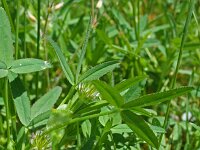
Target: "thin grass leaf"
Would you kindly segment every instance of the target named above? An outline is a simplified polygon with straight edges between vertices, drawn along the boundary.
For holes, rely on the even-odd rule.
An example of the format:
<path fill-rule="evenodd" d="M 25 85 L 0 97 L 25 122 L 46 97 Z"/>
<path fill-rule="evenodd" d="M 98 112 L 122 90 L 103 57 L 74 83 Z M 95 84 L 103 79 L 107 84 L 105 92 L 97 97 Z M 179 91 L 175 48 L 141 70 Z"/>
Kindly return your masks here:
<path fill-rule="evenodd" d="M 57 44 L 49 37 L 46 37 L 46 38 L 52 46 L 54 49 L 59 60 L 63 71 L 66 77 L 71 84 L 74 85 L 74 76 L 70 68 L 70 67 L 67 62 L 64 55 L 63 54 L 61 50 Z"/>
<path fill-rule="evenodd" d="M 158 140 L 156 136 L 149 126 L 148 125 L 143 119 L 143 118 L 135 114 L 130 111 L 126 110 L 127 111 L 122 111 L 121 114 L 122 118 L 125 122 L 132 130 L 135 133 L 142 139 L 152 146 L 156 148 L 158 148 Z"/>
<path fill-rule="evenodd" d="M 189 7 L 189 9 L 186 21 L 184 27 L 182 36 L 180 49 L 179 52 L 178 60 L 177 62 L 175 71 L 172 83 L 172 88 L 174 88 L 176 83 L 176 79 L 177 77 L 178 71 L 180 67 L 182 56 L 184 46 L 188 31 L 188 28 L 191 21 L 192 13 L 194 9 L 195 4 L 195 0 L 190 0 Z"/>
<path fill-rule="evenodd" d="M 147 76 L 139 76 L 131 78 L 130 78 L 121 82 L 116 85 L 115 86 L 116 89 L 120 92 L 122 92 L 131 87 L 140 82 L 144 80 Z"/>
<path fill-rule="evenodd" d="M 192 89 L 193 91 L 193 87 L 183 87 L 179 88 L 163 92 L 151 94 L 146 95 L 138 98 L 126 103 L 121 107 L 128 109 L 129 109 L 133 107 L 144 107 L 158 104 L 162 102 L 167 101 L 169 100 L 177 97 L 187 93 L 191 91 Z"/>
<path fill-rule="evenodd" d="M 27 92 L 24 87 L 19 77 L 15 73 L 9 72 L 8 76 L 11 88 L 12 94 L 14 101 L 14 102 L 18 116 L 20 120 L 23 125 L 28 126 L 30 122 L 31 117 L 30 116 L 31 109 L 30 108 L 30 101 Z"/>
<path fill-rule="evenodd" d="M 34 103 L 31 109 L 31 119 L 33 119 L 39 115 L 41 115 L 41 114 L 46 112 L 51 109 L 58 99 L 60 95 L 62 90 L 60 86 L 59 88 L 58 86 L 52 89 L 38 100 Z"/>
<path fill-rule="evenodd" d="M 105 99 L 109 103 L 114 106 L 119 107 L 124 104 L 124 100 L 122 96 L 117 92 L 116 93 L 116 89 L 113 87 L 103 82 L 99 81 L 95 81 L 93 82 L 95 86 L 102 96 L 104 100 Z"/>
<path fill-rule="evenodd" d="M 1 18 L 0 25 L 0 61 L 4 62 L 8 67 L 10 67 L 11 63 L 13 60 L 13 51 L 14 51 L 12 38 L 11 29 L 8 17 L 7 17 L 6 13 L 2 7 L 0 7 L 0 20 Z"/>
<path fill-rule="evenodd" d="M 10 69 L 13 72 L 19 74 L 23 74 L 35 72 L 45 70 L 43 69 L 51 68 L 51 64 L 49 62 L 38 59 L 30 58 L 25 58 L 27 59 L 22 59 L 14 60 L 12 63 L 12 65 Z"/>
<path fill-rule="evenodd" d="M 78 78 L 80 74 L 82 63 L 83 65 L 83 62 L 86 51 L 87 46 L 89 39 L 92 28 L 91 24 L 92 26 L 92 19 L 94 18 L 90 18 L 90 19 L 87 30 L 86 36 L 84 41 L 83 46 L 81 50 L 81 52 L 78 64 L 76 72 L 76 81 L 78 81 Z"/>
<path fill-rule="evenodd" d="M 91 81 L 94 80 L 98 79 L 107 73 L 111 71 L 119 65 L 120 64 L 116 61 L 108 61 L 110 62 L 106 62 L 98 65 L 90 69 L 84 73 L 79 77 L 79 79 L 78 83 L 83 82 Z"/>

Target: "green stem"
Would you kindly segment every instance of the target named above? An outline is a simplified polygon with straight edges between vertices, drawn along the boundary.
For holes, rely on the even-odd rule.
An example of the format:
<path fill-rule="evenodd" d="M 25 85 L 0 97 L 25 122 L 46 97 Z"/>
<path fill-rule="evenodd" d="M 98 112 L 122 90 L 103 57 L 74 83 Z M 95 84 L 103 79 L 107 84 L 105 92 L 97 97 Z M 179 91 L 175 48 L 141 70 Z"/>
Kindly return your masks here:
<path fill-rule="evenodd" d="M 10 115 L 9 105 L 8 98 L 8 80 L 9 79 L 5 78 L 4 89 L 4 102 L 6 110 L 6 118 L 7 132 L 7 145 L 9 145 L 11 136 L 10 127 L 10 120 L 11 122 Z"/>
<path fill-rule="evenodd" d="M 37 3 L 38 4 L 37 11 L 37 53 L 36 58 L 39 58 L 40 52 L 39 54 L 40 50 L 40 8 L 41 10 L 40 0 L 38 0 Z M 39 80 L 38 82 L 39 78 L 39 74 L 37 72 L 36 75 L 36 100 L 38 97 L 38 84 Z"/>
<path fill-rule="evenodd" d="M 70 98 L 74 95 L 75 89 L 75 88 L 76 87 L 72 86 L 69 91 L 69 92 L 62 102 L 61 103 L 60 105 L 62 105 L 68 102 Z"/>
<path fill-rule="evenodd" d="M 188 99 L 186 101 L 186 149 L 190 148 L 188 147 L 190 144 L 190 139 L 189 134 L 190 136 L 189 129 L 189 111 L 190 107 L 189 102 L 191 96 L 192 95 L 188 94 Z M 192 74 L 191 74 L 188 86 L 191 86 L 194 78 L 195 69 L 193 69 Z"/>
<path fill-rule="evenodd" d="M 26 17 L 27 5 L 26 0 L 24 0 L 24 36 L 23 34 L 24 38 L 23 48 L 24 50 L 24 58 L 28 57 L 27 56 L 26 45 Z"/>
<path fill-rule="evenodd" d="M 48 4 L 47 15 L 45 19 L 45 23 L 43 31 L 43 36 L 45 36 L 47 31 L 48 22 L 49 16 L 51 11 L 48 10 L 51 9 L 54 3 L 52 1 L 51 5 L 48 0 Z M 50 87 L 50 82 L 49 71 L 47 68 L 46 73 L 46 83 L 47 91 Z M 48 49 L 46 47 L 46 40 L 43 40 L 43 46 L 45 54 L 45 60 L 48 61 Z"/>
<path fill-rule="evenodd" d="M 189 7 L 188 15 L 187 16 L 183 31 L 183 33 L 181 41 L 181 45 L 179 51 L 178 59 L 177 64 L 175 70 L 174 76 L 173 76 L 171 89 L 173 89 L 175 87 L 177 75 L 178 73 L 178 71 L 180 67 L 182 57 L 182 53 L 184 45 L 185 39 L 186 41 L 188 27 L 190 22 L 193 10 L 195 4 L 195 0 L 190 0 Z M 169 119 L 170 107 L 171 101 L 169 101 L 167 105 L 167 111 L 165 117 L 163 128 L 166 129 L 168 124 Z M 160 144 L 162 139 L 163 134 L 161 134 L 160 139 Z"/>
<path fill-rule="evenodd" d="M 18 59 L 19 55 L 18 42 L 18 40 L 19 36 L 18 38 L 19 30 L 19 12 L 20 8 L 19 7 L 20 3 L 19 5 L 20 1 L 18 0 L 17 0 L 17 4 L 16 17 L 16 26 L 15 39 L 15 59 Z"/>
<path fill-rule="evenodd" d="M 79 126 L 79 122 L 77 122 L 77 150 L 80 150 L 81 148 L 81 139 Z"/>
<path fill-rule="evenodd" d="M 113 110 L 105 112 L 102 112 L 98 114 L 96 114 L 85 116 L 84 117 L 71 119 L 71 120 L 61 124 L 55 125 L 54 127 L 50 128 L 43 132 L 43 135 L 49 134 L 50 132 L 60 129 L 64 128 L 68 125 L 74 123 L 79 122 L 90 119 L 102 116 L 108 115 L 119 112 L 121 110 L 115 109 L 113 109 Z"/>

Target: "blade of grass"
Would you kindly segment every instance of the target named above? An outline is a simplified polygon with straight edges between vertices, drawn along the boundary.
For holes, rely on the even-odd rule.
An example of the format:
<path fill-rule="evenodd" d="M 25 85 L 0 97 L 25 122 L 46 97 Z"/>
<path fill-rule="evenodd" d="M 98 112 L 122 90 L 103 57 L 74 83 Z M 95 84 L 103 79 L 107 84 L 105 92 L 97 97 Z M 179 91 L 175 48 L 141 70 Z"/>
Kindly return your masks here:
<path fill-rule="evenodd" d="M 17 10 L 16 15 L 16 25 L 15 40 L 15 59 L 18 59 L 19 55 L 19 49 L 18 48 L 19 44 L 18 46 L 19 36 L 19 15 L 20 7 L 19 9 L 20 5 L 20 0 L 18 0 L 17 3 L 17 8 L 16 12 Z"/>
<path fill-rule="evenodd" d="M 181 43 L 179 51 L 178 60 L 176 66 L 175 72 L 172 80 L 172 84 L 171 88 L 173 89 L 175 87 L 177 75 L 178 73 L 178 71 L 180 67 L 182 57 L 182 53 L 185 41 L 187 36 L 188 28 L 189 24 L 191 20 L 192 14 L 194 8 L 195 2 L 195 0 L 190 0 L 189 5 L 189 9 L 186 20 L 184 27 L 182 36 Z M 170 105 L 170 103 L 171 105 L 170 100 L 167 105 L 167 111 L 166 113 L 164 122 L 163 127 L 165 130 L 167 127 L 168 121 L 169 121 Z M 162 139 L 163 134 L 161 134 L 160 139 L 160 144 Z"/>
<path fill-rule="evenodd" d="M 41 5 L 40 0 L 37 0 L 37 51 L 36 58 L 39 58 L 40 52 L 40 27 L 41 29 L 40 24 L 40 13 Z M 38 82 L 39 78 L 39 74 L 37 71 L 36 76 L 36 100 L 38 97 L 38 84 L 39 80 Z"/>
<path fill-rule="evenodd" d="M 85 38 L 81 51 L 81 52 L 78 64 L 76 72 L 76 81 L 78 81 L 78 79 L 81 69 L 81 67 L 83 63 L 84 58 L 86 51 L 87 46 L 89 39 L 92 28 L 92 19 L 94 18 L 91 17 L 89 22 Z"/>

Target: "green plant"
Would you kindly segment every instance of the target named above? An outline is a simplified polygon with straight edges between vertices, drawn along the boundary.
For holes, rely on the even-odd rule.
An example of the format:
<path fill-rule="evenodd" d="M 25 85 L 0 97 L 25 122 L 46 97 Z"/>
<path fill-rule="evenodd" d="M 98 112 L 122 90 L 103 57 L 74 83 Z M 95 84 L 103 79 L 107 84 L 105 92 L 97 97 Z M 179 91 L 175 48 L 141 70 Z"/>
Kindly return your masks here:
<path fill-rule="evenodd" d="M 106 149 L 196 149 L 200 148 L 199 137 L 199 124 L 200 117 L 198 112 L 199 86 L 199 72 L 198 68 L 200 60 L 199 47 L 199 14 L 198 2 L 194 0 L 186 1 L 167 1 L 163 2 L 139 0 L 123 1 L 114 0 L 104 1 L 99 0 L 95 8 L 96 1 L 76 1 L 70 0 L 63 2 L 57 0 L 39 1 L 17 1 L 16 6 L 14 2 L 2 0 L 0 4 L 0 34 L 0 135 L 0 149 Z M 181 49 L 177 53 L 176 49 Z"/>

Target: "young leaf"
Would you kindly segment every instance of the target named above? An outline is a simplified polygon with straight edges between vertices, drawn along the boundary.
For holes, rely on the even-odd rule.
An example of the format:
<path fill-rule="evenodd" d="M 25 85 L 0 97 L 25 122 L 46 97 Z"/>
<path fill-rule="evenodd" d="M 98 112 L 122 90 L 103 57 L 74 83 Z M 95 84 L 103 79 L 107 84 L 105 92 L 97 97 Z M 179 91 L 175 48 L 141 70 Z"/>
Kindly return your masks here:
<path fill-rule="evenodd" d="M 108 61 L 110 62 L 106 62 L 102 64 L 100 64 L 90 69 L 84 73 L 79 77 L 79 79 L 78 83 L 83 82 L 90 81 L 98 79 L 102 76 L 111 71 L 120 64 L 116 61 Z"/>
<path fill-rule="evenodd" d="M 115 87 L 119 92 L 122 92 L 127 89 L 133 86 L 146 78 L 146 76 L 136 76 L 138 77 L 134 77 L 126 80 L 122 82 L 117 84 Z"/>
<path fill-rule="evenodd" d="M 46 112 L 51 109 L 58 99 L 60 95 L 62 90 L 60 86 L 59 88 L 58 86 L 52 89 L 38 100 L 34 103 L 31 109 L 31 119 L 33 119 L 39 115 L 45 112 Z"/>
<path fill-rule="evenodd" d="M 70 67 L 66 61 L 65 57 L 62 52 L 58 45 L 49 37 L 46 37 L 46 39 L 47 39 L 54 49 L 59 60 L 63 71 L 66 77 L 71 84 L 74 85 L 74 76 L 70 68 Z"/>
<path fill-rule="evenodd" d="M 27 92 L 24 87 L 19 77 L 15 73 L 9 72 L 8 76 L 11 88 L 12 94 L 14 101 L 14 102 L 18 116 L 20 120 L 23 125 L 28 126 L 30 122 L 30 103 L 29 98 Z"/>
<path fill-rule="evenodd" d="M 158 93 L 150 94 L 140 97 L 124 104 L 122 107 L 128 109 L 128 108 L 137 107 L 144 107 L 152 105 L 155 105 L 160 103 L 174 98 L 184 94 L 194 89 L 192 88 L 194 87 L 183 87 L 175 89 L 174 89 L 167 91 Z"/>
<path fill-rule="evenodd" d="M 22 59 L 14 60 L 13 62 L 10 70 L 15 73 L 19 74 L 23 74 L 28 73 L 40 71 L 51 67 L 51 64 L 46 61 L 44 61 L 39 59 L 29 58 L 25 58 L 27 59 Z"/>
<path fill-rule="evenodd" d="M 90 137 L 91 133 L 91 124 L 89 120 L 84 121 L 81 125 L 81 126 L 83 134 L 86 138 Z"/>
<path fill-rule="evenodd" d="M 121 114 L 122 118 L 125 122 L 132 130 L 134 132 L 142 139 L 152 146 L 156 148 L 158 148 L 158 140 L 154 133 L 143 119 L 143 118 L 131 112 L 132 111 L 124 110 L 126 111 L 122 111 Z"/>
<path fill-rule="evenodd" d="M 11 29 L 8 17 L 7 17 L 6 13 L 2 7 L 0 7 L 0 20 L 1 18 L 0 25 L 0 61 L 4 62 L 9 68 L 11 64 L 11 63 L 13 59 L 13 43 L 12 38 Z"/>
<path fill-rule="evenodd" d="M 123 103 L 124 105 L 124 100 L 122 96 L 117 92 L 116 92 L 115 88 L 103 82 L 99 81 L 95 81 L 93 82 L 95 86 L 105 100 L 107 100 L 110 104 L 115 106 L 118 107 L 120 107 Z"/>

